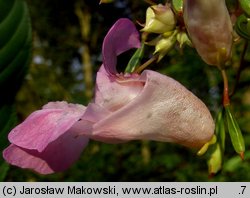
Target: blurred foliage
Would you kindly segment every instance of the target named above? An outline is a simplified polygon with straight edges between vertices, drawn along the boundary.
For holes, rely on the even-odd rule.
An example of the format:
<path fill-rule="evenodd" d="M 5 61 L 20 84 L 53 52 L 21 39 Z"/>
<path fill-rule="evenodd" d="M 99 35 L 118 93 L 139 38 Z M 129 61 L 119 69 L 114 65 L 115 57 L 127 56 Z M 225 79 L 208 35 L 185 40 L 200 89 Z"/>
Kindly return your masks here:
<path fill-rule="evenodd" d="M 30 10 L 33 28 L 33 60 L 30 70 L 16 99 L 17 112 L 20 123 L 33 111 L 50 101 L 62 100 L 87 105 L 90 98 L 86 95 L 85 75 L 84 70 L 85 66 L 82 55 L 87 45 L 93 72 L 92 81 L 94 82 L 96 72 L 101 64 L 101 47 L 103 39 L 108 30 L 119 17 L 128 17 L 135 21 L 144 22 L 146 9 L 149 5 L 143 1 L 117 0 L 112 3 L 99 5 L 99 0 L 52 0 L 27 0 Z M 246 141 L 246 158 L 243 162 L 235 153 L 227 138 L 226 143 L 226 152 L 222 171 L 213 178 L 208 178 L 206 158 L 196 156 L 196 150 L 191 150 L 178 145 L 149 141 L 135 141 L 118 145 L 110 145 L 92 141 L 82 154 L 80 160 L 65 172 L 46 176 L 39 175 L 19 168 L 11 167 L 5 181 L 250 181 L 250 154 L 249 150 L 250 140 L 250 68 L 246 67 L 242 74 L 237 91 L 231 101 L 235 114 Z M 223 83 L 219 72 L 216 68 L 206 65 L 197 54 L 195 50 L 189 47 L 181 49 L 177 46 L 158 63 L 150 66 L 153 69 L 168 75 L 179 81 L 205 102 L 215 117 L 221 105 L 221 95 L 223 88 Z M 240 58 L 243 47 L 243 40 L 235 43 L 231 65 L 228 69 L 230 86 L 234 84 L 236 72 L 239 66 Z M 86 10 L 91 14 L 90 25 L 90 33 L 87 40 L 81 33 L 81 26 L 76 10 L 79 5 L 84 14 Z M 125 67 L 133 52 L 129 52 L 120 56 L 118 62 L 120 68 Z M 149 57 L 155 49 L 147 46 L 145 50 L 145 57 Z"/>
<path fill-rule="evenodd" d="M 32 43 L 32 36 L 31 27 L 28 9 L 26 3 L 22 0 L 11 0 L 7 2 L 3 0 L 0 0 L 0 46 L 0 90 L 2 91 L 0 99 L 0 151 L 2 151 L 8 144 L 7 136 L 9 131 L 16 125 L 17 121 L 15 110 L 13 106 L 18 89 L 21 87 L 22 81 L 28 69 L 30 61 L 32 50 L 31 51 Z M 0 181 L 4 181 L 3 180 L 10 166 L 6 164 L 1 155 L 0 157 Z"/>

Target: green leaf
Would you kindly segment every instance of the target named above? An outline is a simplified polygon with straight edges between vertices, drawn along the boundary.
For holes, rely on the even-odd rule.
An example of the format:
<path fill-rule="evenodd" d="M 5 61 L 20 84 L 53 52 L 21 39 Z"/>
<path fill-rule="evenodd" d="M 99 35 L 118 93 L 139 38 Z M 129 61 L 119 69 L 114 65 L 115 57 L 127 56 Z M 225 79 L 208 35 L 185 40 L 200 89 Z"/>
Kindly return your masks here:
<path fill-rule="evenodd" d="M 30 23 L 27 6 L 19 0 L 15 1 L 20 3 L 15 3 L 12 9 L 11 8 L 11 13 L 15 13 L 9 15 L 13 18 L 8 17 L 4 20 L 2 24 L 0 24 L 0 37 L 2 42 L 0 44 L 0 61 L 1 59 L 0 66 L 0 72 L 9 68 L 5 66 L 10 64 L 16 56 L 19 53 L 24 50 L 32 48 L 30 47 L 32 46 L 28 44 L 31 43 L 31 36 L 30 34 L 31 30 Z"/>
<path fill-rule="evenodd" d="M 6 1 L 2 0 L 0 2 L 1 13 L 0 11 L 0 23 L 1 23 L 3 19 L 7 16 L 10 11 L 11 7 L 12 8 L 15 1 L 16 0 L 10 0 Z"/>
<path fill-rule="evenodd" d="M 248 151 L 246 151 L 245 156 L 245 160 L 243 163 L 242 160 L 239 156 L 236 156 L 231 158 L 226 162 L 225 163 L 223 167 L 224 170 L 228 172 L 234 172 L 240 169 L 244 166 L 244 164 L 245 162 L 247 166 L 249 165 L 247 165 L 250 158 L 250 152 Z"/>
<path fill-rule="evenodd" d="M 178 13 L 182 13 L 183 9 L 183 0 L 172 0 L 172 3 L 174 11 L 178 14 Z"/>
<path fill-rule="evenodd" d="M 2 93 L 0 99 L 0 154 L 3 149 L 7 147 L 9 143 L 7 137 L 7 136 L 11 129 L 15 126 L 16 122 L 16 115 L 13 108 L 13 102 L 17 91 L 20 86 L 23 79 L 26 73 L 31 59 L 32 41 L 32 34 L 30 21 L 28 9 L 26 3 L 22 0 L 0 0 L 0 6 L 1 10 L 0 17 L 0 89 Z M 4 161 L 1 154 L 0 156 L 0 181 L 3 181 L 7 173 L 9 167 Z"/>
<path fill-rule="evenodd" d="M 143 58 L 145 45 L 143 43 L 141 47 L 142 48 L 138 48 L 130 60 L 125 70 L 125 73 L 132 73 L 136 68 L 136 67 L 140 65 L 142 58 Z"/>
<path fill-rule="evenodd" d="M 15 1 L 5 1 L 5 4 L 8 5 L 9 9 L 8 8 L 9 12 L 4 14 L 6 15 L 4 16 L 2 16 L 2 20 L 0 24 L 0 48 L 2 48 L 11 38 L 16 31 L 16 30 L 22 19 L 22 17 L 24 14 L 24 5 L 21 0 L 17 0 Z M 0 0 L 0 5 L 2 4 L 3 0 Z M 1 13 L 2 11 L 2 6 L 1 8 Z M 12 7 L 9 6 L 11 5 Z M 2 49 L 1 50 L 2 52 Z"/>
<path fill-rule="evenodd" d="M 9 165 L 8 164 L 4 162 L 2 164 L 0 161 L 0 182 L 3 182 L 6 176 L 9 169 Z"/>
<path fill-rule="evenodd" d="M 17 119 L 15 114 L 13 110 L 13 107 L 9 105 L 4 105 L 6 106 L 1 107 L 0 112 L 0 117 L 2 118 L 0 124 L 0 151 L 2 151 L 8 144 L 7 135 L 11 129 L 12 128 L 15 126 L 16 122 Z M 0 158 L 1 160 L 1 156 Z"/>
<path fill-rule="evenodd" d="M 32 35 L 30 19 L 28 9 L 26 3 L 22 0 L 16 0 L 8 1 L 0 0 L 0 6 L 4 4 L 6 5 L 2 6 L 7 9 L 9 12 L 4 11 L 4 15 L 1 11 L 0 18 L 1 21 L 0 26 L 0 88 L 4 94 L 0 97 L 0 107 L 6 103 L 10 104 L 12 100 L 13 101 L 16 94 L 26 73 L 31 59 L 32 49 Z"/>
<path fill-rule="evenodd" d="M 13 109 L 12 105 L 5 105 L 0 108 L 0 119 L 1 117 L 0 124 L 0 150 L 2 154 L 2 150 L 9 144 L 8 142 L 7 135 L 11 129 L 16 123 L 16 116 L 14 112 L 13 114 Z M 9 168 L 9 165 L 6 164 L 3 159 L 1 153 L 0 158 L 0 181 L 3 181 L 6 175 Z"/>
<path fill-rule="evenodd" d="M 241 7 L 245 13 L 249 16 L 250 16 L 250 0 L 239 0 Z"/>

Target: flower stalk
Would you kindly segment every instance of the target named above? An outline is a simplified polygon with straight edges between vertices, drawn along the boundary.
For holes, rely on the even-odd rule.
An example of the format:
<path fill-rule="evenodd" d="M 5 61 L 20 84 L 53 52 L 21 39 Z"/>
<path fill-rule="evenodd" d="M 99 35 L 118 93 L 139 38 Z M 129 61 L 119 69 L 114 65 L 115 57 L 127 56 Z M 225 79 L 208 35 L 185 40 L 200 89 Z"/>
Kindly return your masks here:
<path fill-rule="evenodd" d="M 155 62 L 157 59 L 158 61 L 158 55 L 154 55 L 154 56 L 144 63 L 138 67 L 135 71 L 135 73 L 140 73 L 151 64 Z"/>
<path fill-rule="evenodd" d="M 223 79 L 224 86 L 223 93 L 223 106 L 225 107 L 230 105 L 229 91 L 228 80 L 227 76 L 226 71 L 225 69 L 222 69 L 221 72 Z"/>

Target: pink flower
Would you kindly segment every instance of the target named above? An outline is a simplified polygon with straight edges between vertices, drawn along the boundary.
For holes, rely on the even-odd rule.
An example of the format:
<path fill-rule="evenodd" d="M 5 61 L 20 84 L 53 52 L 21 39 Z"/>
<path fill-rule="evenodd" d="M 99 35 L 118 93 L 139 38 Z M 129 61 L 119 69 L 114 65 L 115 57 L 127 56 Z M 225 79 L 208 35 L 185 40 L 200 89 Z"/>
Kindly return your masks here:
<path fill-rule="evenodd" d="M 47 174 L 65 170 L 79 157 L 81 152 L 88 143 L 89 139 L 110 143 L 120 143 L 132 140 L 153 140 L 167 142 L 175 142 L 190 147 L 200 147 L 212 137 L 214 130 L 214 122 L 207 108 L 200 100 L 184 87 L 176 81 L 166 76 L 150 70 L 145 70 L 141 75 L 137 74 L 118 74 L 116 68 L 117 56 L 131 48 L 140 46 L 139 35 L 133 23 L 127 19 L 119 19 L 110 30 L 104 40 L 102 52 L 103 54 L 103 64 L 97 74 L 95 96 L 94 101 L 86 107 L 79 105 L 69 104 L 65 102 L 51 102 L 44 106 L 42 110 L 35 111 L 22 123 L 12 130 L 9 135 L 9 140 L 11 144 L 3 153 L 4 158 L 11 164 L 25 168 L 32 169 L 43 174 Z"/>

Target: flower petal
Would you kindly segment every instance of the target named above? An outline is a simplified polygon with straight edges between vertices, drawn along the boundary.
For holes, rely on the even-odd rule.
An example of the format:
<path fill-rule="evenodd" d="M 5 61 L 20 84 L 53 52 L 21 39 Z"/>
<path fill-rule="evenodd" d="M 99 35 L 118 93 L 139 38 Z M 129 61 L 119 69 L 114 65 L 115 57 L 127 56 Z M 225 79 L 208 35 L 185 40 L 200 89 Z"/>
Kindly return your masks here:
<path fill-rule="evenodd" d="M 104 39 L 102 49 L 103 63 L 106 70 L 109 75 L 113 75 L 117 73 L 116 67 L 117 59 L 117 55 L 118 55 L 132 48 L 138 48 L 140 47 L 139 34 L 135 26 L 129 19 L 123 18 L 117 21 L 111 28 Z"/>
<path fill-rule="evenodd" d="M 93 123 L 98 122 L 98 121 L 103 119 L 109 115 L 111 114 L 111 112 L 104 108 L 94 103 L 90 103 L 87 107 L 84 114 L 81 119 L 87 121 L 89 121 Z"/>
<path fill-rule="evenodd" d="M 141 79 L 146 81 L 144 88 L 138 96 L 127 105 L 113 113 L 105 119 L 100 121 L 93 126 L 93 135 L 99 136 L 105 139 L 109 137 L 115 137 L 122 140 L 130 140 L 145 139 L 168 142 L 173 142 L 192 147 L 200 147 L 211 138 L 214 131 L 214 122 L 205 104 L 179 83 L 171 78 L 152 71 L 144 71 L 141 76 Z"/>
<path fill-rule="evenodd" d="M 9 134 L 9 141 L 14 144 L 22 148 L 38 150 L 38 153 L 42 151 L 46 148 L 49 143 L 55 140 L 60 136 L 70 129 L 73 124 L 75 124 L 84 113 L 86 107 L 81 105 L 77 105 L 69 104 L 65 102 L 57 102 L 55 103 L 50 103 L 44 106 L 44 109 L 33 112 L 25 121 L 14 128 Z"/>
<path fill-rule="evenodd" d="M 115 111 L 128 103 L 132 100 L 140 93 L 143 88 L 144 84 L 144 82 L 139 80 L 139 75 L 136 76 L 134 73 L 134 77 L 132 77 L 132 73 L 130 78 L 126 78 L 129 80 L 121 79 L 119 83 L 119 77 L 115 76 L 109 76 L 105 70 L 102 66 L 98 72 L 97 75 L 96 82 L 95 99 L 95 103 L 101 106 L 106 108 L 111 111 Z"/>
<path fill-rule="evenodd" d="M 7 148 L 3 151 L 3 156 L 8 163 L 24 168 L 32 169 L 37 172 L 43 174 L 49 174 L 66 170 L 70 165 L 78 159 L 83 149 L 87 146 L 88 142 L 88 138 L 81 136 L 77 136 L 73 130 L 69 130 L 69 131 L 65 133 L 53 142 L 52 142 L 41 152 L 34 150 L 30 150 L 16 146 L 16 145 L 12 144 Z"/>

